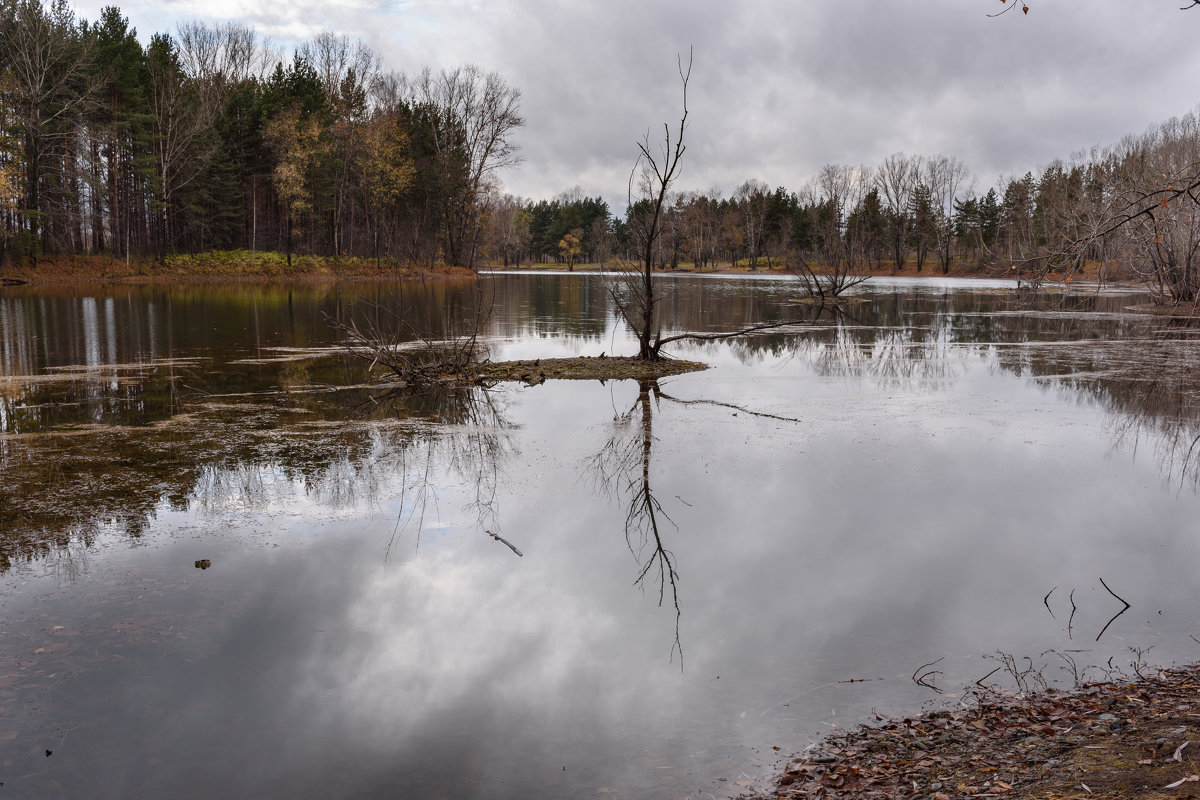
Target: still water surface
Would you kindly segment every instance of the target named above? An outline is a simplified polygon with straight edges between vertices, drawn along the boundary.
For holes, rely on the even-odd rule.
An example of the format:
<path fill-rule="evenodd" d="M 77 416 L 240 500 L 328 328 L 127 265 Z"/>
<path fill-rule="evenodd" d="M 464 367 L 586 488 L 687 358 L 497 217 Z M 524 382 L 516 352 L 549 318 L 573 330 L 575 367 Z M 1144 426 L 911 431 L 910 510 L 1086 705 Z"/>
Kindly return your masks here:
<path fill-rule="evenodd" d="M 786 281 L 750 278 L 666 278 L 668 327 L 715 332 L 762 320 L 808 318 L 810 325 L 674 352 L 713 365 L 708 371 L 651 382 L 549 382 L 412 398 L 375 386 L 362 363 L 342 354 L 328 320 L 397 311 L 413 333 L 453 334 L 481 295 L 492 311 L 483 328 L 492 359 L 629 353 L 636 349 L 596 276 L 497 274 L 471 284 L 5 290 L 0 296 L 0 780 L 4 797 L 578 797 L 726 797 L 763 783 L 779 760 L 828 732 L 880 713 L 912 714 L 927 703 L 955 703 L 1007 653 L 1061 682 L 1115 668 L 1196 660 L 1197 485 L 1194 455 L 1200 346 L 1189 331 L 1126 310 L 1146 299 L 1132 292 L 1078 293 L 1019 304 L 1006 283 L 873 280 L 841 314 L 815 317 Z M 928 680 L 945 694 L 913 683 L 914 670 L 938 659 Z M 1004 669 L 986 682 L 1014 688 Z"/>

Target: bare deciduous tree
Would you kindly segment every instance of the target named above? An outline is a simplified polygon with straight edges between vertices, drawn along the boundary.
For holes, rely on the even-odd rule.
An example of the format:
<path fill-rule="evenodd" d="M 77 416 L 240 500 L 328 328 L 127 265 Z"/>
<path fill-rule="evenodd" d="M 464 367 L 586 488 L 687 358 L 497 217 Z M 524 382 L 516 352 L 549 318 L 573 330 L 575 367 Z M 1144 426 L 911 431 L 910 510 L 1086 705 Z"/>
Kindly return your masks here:
<path fill-rule="evenodd" d="M 196 81 L 202 97 L 210 112 L 215 115 L 230 88 L 250 79 L 262 79 L 280 58 L 279 54 L 266 39 L 260 40 L 257 32 L 251 28 L 230 22 L 211 24 L 196 20 L 180 23 L 177 29 L 180 62 L 185 72 Z"/>
<path fill-rule="evenodd" d="M 874 180 L 874 173 L 866 168 L 840 165 L 825 165 L 817 179 L 804 190 L 804 201 L 809 210 L 813 235 L 807 246 L 794 248 L 789 260 L 790 268 L 809 297 L 824 303 L 868 279 L 868 254 L 860 235 L 848 229 L 847 220 L 850 211 L 858 206 Z"/>
<path fill-rule="evenodd" d="M 897 153 L 886 158 L 876 174 L 876 183 L 885 201 L 890 218 L 894 270 L 902 270 L 906 255 L 909 205 L 920 169 L 920 158 L 916 156 L 909 157 L 902 153 Z"/>
<path fill-rule="evenodd" d="M 492 184 L 497 171 L 520 163 L 519 149 L 511 136 L 526 123 L 520 112 L 521 91 L 509 85 L 497 72 L 485 72 L 473 64 L 435 74 L 429 69 L 423 70 L 409 85 L 412 101 L 437 111 L 432 116 L 431 140 L 438 154 L 447 165 L 458 162 L 460 156 L 465 160 L 467 173 L 463 178 L 463 189 L 452 201 L 452 208 L 447 209 L 444 237 L 444 256 L 449 263 L 475 267 L 480 243 L 479 203 Z"/>
<path fill-rule="evenodd" d="M 738 207 L 740 213 L 741 229 L 751 271 L 756 269 L 761 246 L 763 242 L 767 211 L 767 203 L 770 190 L 766 183 L 752 179 L 742 184 L 735 192 L 733 198 Z"/>
<path fill-rule="evenodd" d="M 677 57 L 677 65 L 682 87 L 682 111 L 677 130 L 673 133 L 670 123 L 663 123 L 663 139 L 659 145 L 653 145 L 648 131 L 638 143 L 639 156 L 630 175 L 627 198 L 634 212 L 631 216 L 631 233 L 642 252 L 640 272 L 629 270 L 610 289 L 619 313 L 637 334 L 639 343 L 639 359 L 658 360 L 662 340 L 660 327 L 656 328 L 655 306 L 657 302 L 653 277 L 654 251 L 662 232 L 668 193 L 679 173 L 682 157 L 686 149 L 684 138 L 687 126 L 687 88 L 692 68 L 692 54 L 690 50 L 688 66 L 683 68 L 681 57 Z"/>
<path fill-rule="evenodd" d="M 964 163 L 957 158 L 938 155 L 926 161 L 927 180 L 930 187 L 932 204 L 936 214 L 935 225 L 939 260 L 944 274 L 948 274 L 952 257 L 952 246 L 956 237 L 954 213 L 955 206 L 969 178 L 969 171 Z"/>
<path fill-rule="evenodd" d="M 153 151 L 155 155 L 163 246 L 170 247 L 174 241 L 173 208 L 177 194 L 198 179 L 209 166 L 216 151 L 216 141 L 210 136 L 217 109 L 200 101 L 197 86 L 184 74 L 175 44 L 166 36 L 156 36 L 152 41 L 148 54 L 149 91 L 148 102 L 154 121 Z"/>

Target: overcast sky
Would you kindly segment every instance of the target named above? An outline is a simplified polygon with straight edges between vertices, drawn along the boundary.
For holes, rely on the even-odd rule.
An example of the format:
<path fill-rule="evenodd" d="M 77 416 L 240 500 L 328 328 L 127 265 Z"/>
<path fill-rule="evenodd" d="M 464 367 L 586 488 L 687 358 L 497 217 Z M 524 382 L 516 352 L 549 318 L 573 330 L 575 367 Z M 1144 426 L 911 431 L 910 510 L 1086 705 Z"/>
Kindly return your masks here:
<path fill-rule="evenodd" d="M 508 192 L 545 199 L 576 185 L 622 210 L 637 138 L 679 117 L 681 95 L 675 56 L 694 48 L 685 161 L 679 189 L 720 190 L 725 197 L 749 177 L 796 190 L 825 163 L 876 165 L 891 152 L 956 155 L 968 164 L 983 191 L 1000 176 L 1022 173 L 1195 109 L 1200 100 L 1200 10 L 1179 11 L 1182 0 L 1029 0 L 1029 15 L 985 16 L 1004 7 L 999 0 L 924 0 L 920 2 L 716 0 L 486 0 L 129 0 L 119 5 L 144 40 L 187 19 L 232 20 L 254 27 L 285 49 L 325 29 L 372 44 L 388 67 L 405 72 L 471 63 L 500 73 L 521 92 L 526 125 L 517 135 L 524 162 L 501 177 Z M 81 16 L 97 18 L 101 0 L 87 0 L 76 5 Z"/>

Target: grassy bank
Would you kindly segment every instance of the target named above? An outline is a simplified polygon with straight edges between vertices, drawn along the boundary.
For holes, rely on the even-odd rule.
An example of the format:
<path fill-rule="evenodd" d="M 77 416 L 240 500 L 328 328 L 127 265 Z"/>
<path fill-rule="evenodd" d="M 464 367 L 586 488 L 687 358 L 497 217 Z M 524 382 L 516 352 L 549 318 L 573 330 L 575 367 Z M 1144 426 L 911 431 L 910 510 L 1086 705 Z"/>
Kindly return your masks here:
<path fill-rule="evenodd" d="M 475 274 L 470 270 L 454 267 L 438 267 L 431 270 L 409 265 L 403 266 L 387 263 L 378 266 L 374 259 L 351 257 L 329 257 L 292 254 L 290 266 L 286 254 L 269 251 L 236 250 L 170 255 L 162 259 L 119 259 L 108 256 L 62 256 L 40 259 L 36 265 L 12 264 L 0 268 L 0 279 L 34 284 L 96 282 L 133 283 L 166 281 L 305 280 L 328 280 L 349 278 L 414 279 L 437 277 L 466 277 Z"/>

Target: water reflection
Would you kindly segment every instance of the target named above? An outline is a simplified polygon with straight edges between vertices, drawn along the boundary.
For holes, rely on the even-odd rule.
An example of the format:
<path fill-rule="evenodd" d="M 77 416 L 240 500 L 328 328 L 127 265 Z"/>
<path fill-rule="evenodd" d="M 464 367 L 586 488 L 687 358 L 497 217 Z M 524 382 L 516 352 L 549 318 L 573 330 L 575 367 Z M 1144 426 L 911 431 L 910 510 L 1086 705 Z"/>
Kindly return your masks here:
<path fill-rule="evenodd" d="M 136 539 L 160 513 L 170 510 L 213 512 L 224 509 L 262 510 L 283 502 L 297 490 L 335 509 L 374 503 L 381 480 L 403 466 L 408 453 L 419 446 L 471 473 L 484 498 L 488 485 L 494 486 L 498 460 L 504 452 L 502 404 L 463 393 L 419 397 L 364 388 L 334 392 L 279 392 L 266 397 L 207 397 L 190 399 L 185 411 L 164 422 L 133 429 L 107 426 L 87 427 L 69 433 L 0 437 L 0 531 L 0 572 L 74 543 L 91 546 L 99 529 L 116 527 Z M 437 412 L 474 432 L 458 438 L 430 428 L 427 420 Z"/>
<path fill-rule="evenodd" d="M 600 281 L 581 276 L 498 275 L 481 287 L 451 281 L 414 288 L 367 284 L 347 288 L 276 286 L 238 288 L 136 287 L 81 298 L 66 291 L 40 293 L 28 288 L 0 295 L 0 433 L 29 434 L 62 431 L 58 439 L 0 437 L 5 479 L 0 487 L 0 521 L 8 532 L 0 544 L 0 570 L 75 540 L 88 543 L 97 524 L 117 524 L 137 538 L 160 506 L 184 508 L 190 496 L 218 497 L 257 474 L 259 463 L 290 473 L 353 463 L 347 453 L 372 447 L 341 441 L 321 424 L 416 419 L 480 430 L 502 430 L 507 426 L 494 398 L 449 389 L 403 394 L 370 389 L 365 366 L 343 356 L 326 318 L 348 319 L 358 308 L 399 309 L 408 339 L 453 334 L 462 315 L 492 297 L 486 333 L 492 343 L 533 339 L 571 351 L 612 346 L 617 330 Z M 1200 346 L 1190 327 L 1125 312 L 1136 297 L 1092 293 L 1038 297 L 1039 308 L 994 289 L 867 286 L 853 303 L 830 312 L 802 330 L 766 332 L 705 350 L 731 354 L 745 365 L 789 359 L 823 378 L 867 378 L 894 389 L 936 391 L 938 385 L 994 371 L 1036 380 L 1110 411 L 1113 444 L 1122 451 L 1151 450 L 1175 489 L 1197 489 L 1200 379 L 1193 368 Z M 750 322 L 795 318 L 798 306 L 787 282 L 732 280 L 667 280 L 663 315 L 669 329 L 728 330 Z M 478 437 L 451 459 L 476 474 L 480 525 L 497 525 L 486 498 L 495 495 L 500 438 Z M 660 390 L 646 386 L 645 397 L 619 417 L 624 435 L 638 429 L 649 460 L 651 401 L 661 403 Z M 652 494 L 643 486 L 640 517 L 631 518 L 633 539 L 659 539 Z M 328 495 L 334 505 L 369 493 L 351 489 L 357 466 Z M 667 558 L 646 561 L 671 587 L 674 572 Z M 617 472 L 616 431 L 605 470 Z M 316 441 L 303 449 L 289 445 L 288 439 Z M 243 478 L 228 474 L 231 463 L 242 464 Z M 293 436 L 279 430 L 302 425 Z M 120 426 L 139 426 L 136 436 Z"/>
<path fill-rule="evenodd" d="M 912 668 L 940 657 L 938 685 L 949 692 L 989 671 L 981 654 L 1081 650 L 1080 667 L 1152 645 L 1165 660 L 1187 656 L 1194 560 L 1196 401 L 1194 336 L 1124 311 L 1129 298 L 1102 296 L 1032 308 L 996 291 L 897 284 L 864 289 L 855 303 L 812 327 L 688 350 L 717 368 L 661 382 L 568 383 L 412 394 L 371 385 L 362 363 L 345 357 L 320 322 L 366 296 L 397 303 L 395 287 L 256 289 L 214 295 L 161 289 L 95 295 L 90 310 L 71 296 L 0 296 L 6 363 L 0 444 L 0 637 L 12 659 L 0 668 L 0 739 L 13 754 L 3 779 L 13 796 L 365 795 L 470 796 L 731 794 L 735 779 L 769 774 L 770 744 L 802 746 L 817 729 L 878 709 L 911 712 L 929 693 L 911 682 Z M 586 277 L 498 276 L 488 340 L 496 355 L 615 351 L 630 343 Z M 786 282 L 671 280 L 668 325 L 713 331 L 796 313 Z M 423 324 L 441 331 L 474 290 L 432 286 Z M 64 354 L 42 345 L 46 308 L 61 312 Z M 1119 453 L 1153 450 L 1158 461 L 1105 457 L 1115 441 Z M 523 559 L 486 537 L 488 529 L 513 542 Z M 1124 615 L 1099 579 L 1133 604 Z M 1156 486 L 1159 463 L 1173 490 Z"/>
<path fill-rule="evenodd" d="M 676 527 L 655 495 L 652 486 L 653 413 L 662 396 L 657 380 L 638 380 L 638 398 L 625 410 L 614 415 L 611 435 L 596 454 L 588 459 L 586 466 L 600 492 L 626 501 L 624 524 L 625 541 L 639 568 L 634 586 L 642 587 L 650 575 L 657 583 L 658 605 L 662 606 L 669 586 L 670 599 L 675 611 L 675 637 L 670 654 L 678 653 L 682 670 L 683 653 L 679 635 L 681 612 L 679 597 L 679 577 L 673 554 L 666 548 L 660 522 Z"/>

